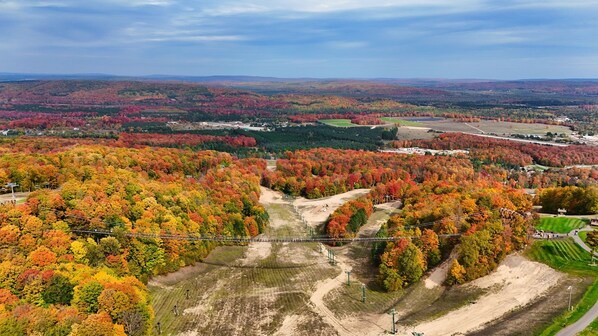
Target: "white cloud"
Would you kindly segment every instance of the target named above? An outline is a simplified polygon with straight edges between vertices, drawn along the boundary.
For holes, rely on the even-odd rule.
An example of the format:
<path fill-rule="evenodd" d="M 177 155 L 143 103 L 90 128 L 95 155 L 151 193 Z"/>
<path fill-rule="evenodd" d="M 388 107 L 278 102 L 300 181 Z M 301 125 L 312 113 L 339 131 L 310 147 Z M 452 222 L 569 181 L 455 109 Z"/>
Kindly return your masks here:
<path fill-rule="evenodd" d="M 219 1 L 214 5 L 201 6 L 204 14 L 216 16 L 258 13 L 275 12 L 323 13 L 329 13 L 347 11 L 384 9 L 393 8 L 399 9 L 426 8 L 436 8 L 469 10 L 473 8 L 477 8 L 481 2 L 480 0 L 455 0 L 451 1 L 437 0 L 371 0 L 367 1 L 359 0 L 329 0 L 325 1 L 317 0 L 255 0 L 250 2 L 235 0 Z"/>
<path fill-rule="evenodd" d="M 139 6 L 167 6 L 172 4 L 175 2 L 172 0 L 109 0 L 110 2 L 124 6 L 138 7 Z"/>
<path fill-rule="evenodd" d="M 155 42 L 214 42 L 237 41 L 246 40 L 246 38 L 242 36 L 238 35 L 195 35 L 193 36 L 182 36 L 160 37 L 152 37 L 140 40 L 140 41 Z"/>
<path fill-rule="evenodd" d="M 598 0 L 514 0 L 514 1 L 503 3 L 509 7 L 532 8 L 594 8 L 598 8 Z"/>
<path fill-rule="evenodd" d="M 174 28 L 166 29 L 157 29 L 144 23 L 135 23 L 124 30 L 123 34 L 126 40 L 133 42 L 216 42 L 239 41 L 248 39 L 244 36 L 232 34 L 223 34 L 206 30 L 190 29 L 178 29 Z"/>
<path fill-rule="evenodd" d="M 485 45 L 495 45 L 518 44 L 530 41 L 531 40 L 530 35 L 535 32 L 528 30 L 514 30 L 484 30 L 472 31 L 464 33 L 459 36 L 459 40 L 466 44 Z"/>
<path fill-rule="evenodd" d="M 326 43 L 326 46 L 337 49 L 357 49 L 364 48 L 368 46 L 368 43 L 363 41 L 334 41 Z"/>

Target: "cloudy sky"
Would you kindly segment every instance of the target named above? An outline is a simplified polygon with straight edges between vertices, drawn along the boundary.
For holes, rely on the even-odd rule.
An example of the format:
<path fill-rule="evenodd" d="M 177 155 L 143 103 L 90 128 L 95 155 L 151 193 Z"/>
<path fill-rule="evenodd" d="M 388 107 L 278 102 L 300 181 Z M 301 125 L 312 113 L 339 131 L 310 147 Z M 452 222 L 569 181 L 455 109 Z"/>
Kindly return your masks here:
<path fill-rule="evenodd" d="M 598 0 L 313 0 L 0 0 L 0 72 L 51 73 L 105 73 L 123 75 L 169 74 L 174 75 L 248 75 L 290 77 L 490 78 L 500 79 L 598 77 Z"/>

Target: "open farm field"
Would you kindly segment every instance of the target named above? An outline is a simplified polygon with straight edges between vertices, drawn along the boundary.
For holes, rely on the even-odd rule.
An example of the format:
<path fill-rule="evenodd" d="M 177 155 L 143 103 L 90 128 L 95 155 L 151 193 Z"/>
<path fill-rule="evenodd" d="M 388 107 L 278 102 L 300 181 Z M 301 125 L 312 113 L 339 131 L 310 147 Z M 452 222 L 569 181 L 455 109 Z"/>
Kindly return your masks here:
<path fill-rule="evenodd" d="M 383 117 L 379 119 L 381 120 L 388 123 L 399 124 L 402 126 L 415 126 L 422 127 L 425 125 L 420 122 L 416 121 L 412 121 L 400 118 L 392 117 Z"/>
<path fill-rule="evenodd" d="M 402 140 L 412 140 L 421 139 L 428 140 L 432 139 L 438 134 L 429 132 L 429 128 L 421 127 L 399 127 L 397 131 L 397 136 L 396 134 L 397 139 Z"/>
<path fill-rule="evenodd" d="M 537 123 L 523 123 L 500 121 L 483 120 L 479 122 L 473 122 L 469 123 L 458 121 L 451 119 L 441 119 L 439 120 L 428 120 L 418 121 L 419 126 L 432 128 L 432 129 L 445 132 L 459 132 L 470 133 L 487 134 L 491 133 L 508 136 L 512 134 L 539 135 L 544 135 L 548 132 L 569 135 L 573 132 L 567 127 L 555 125 L 549 125 Z"/>
<path fill-rule="evenodd" d="M 362 125 L 357 125 L 352 123 L 350 119 L 321 119 L 323 120 L 318 120 L 319 122 L 324 124 L 327 125 L 337 127 L 359 127 Z"/>
<path fill-rule="evenodd" d="M 572 132 L 570 128 L 564 126 L 535 123 L 523 123 L 500 121 L 495 121 L 483 120 L 477 123 L 470 123 L 470 125 L 478 128 L 486 133 L 507 134 L 515 134 L 544 135 L 548 132 L 560 134 L 571 135 Z"/>

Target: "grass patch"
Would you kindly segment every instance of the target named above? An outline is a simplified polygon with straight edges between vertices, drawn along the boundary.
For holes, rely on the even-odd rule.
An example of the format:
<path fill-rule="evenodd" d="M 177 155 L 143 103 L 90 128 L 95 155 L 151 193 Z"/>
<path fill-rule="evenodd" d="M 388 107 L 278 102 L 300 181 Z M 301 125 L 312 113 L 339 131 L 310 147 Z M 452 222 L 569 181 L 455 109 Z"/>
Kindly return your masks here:
<path fill-rule="evenodd" d="M 577 335 L 580 336 L 591 336 L 598 335 L 598 319 L 595 319 L 586 329 Z"/>
<path fill-rule="evenodd" d="M 586 243 L 587 243 L 587 236 L 589 232 L 592 232 L 590 231 L 580 231 L 578 234 L 578 235 L 583 242 Z"/>
<path fill-rule="evenodd" d="M 326 125 L 336 127 L 358 127 L 362 125 L 353 124 L 350 119 L 322 119 L 317 121 L 319 122 Z"/>
<path fill-rule="evenodd" d="M 591 257 L 589 253 L 577 245 L 570 237 L 566 239 L 550 240 L 538 240 L 526 251 L 526 255 L 532 260 L 544 263 L 557 270 L 575 275 L 590 276 L 595 276 L 598 268 L 590 265 Z"/>
<path fill-rule="evenodd" d="M 552 324 L 538 335 L 545 336 L 554 335 L 565 326 L 573 323 L 583 316 L 598 300 L 598 281 L 596 278 L 598 267 L 590 265 L 591 257 L 589 253 L 577 245 L 570 237 L 566 239 L 552 240 L 538 240 L 525 252 L 530 259 L 544 263 L 555 269 L 575 275 L 580 276 L 589 276 L 594 279 L 593 283 L 587 290 L 578 303 L 573 306 L 571 311 L 567 311 L 555 319 Z"/>
<path fill-rule="evenodd" d="M 595 280 L 592 286 L 591 285 L 577 304 L 573 306 L 571 311 L 568 311 L 554 320 L 552 324 L 542 332 L 538 336 L 550 336 L 555 334 L 564 327 L 573 323 L 580 319 L 598 300 L 598 280 Z M 596 333 L 592 333 L 592 331 L 598 331 L 598 320 L 595 320 L 581 335 L 596 335 Z"/>
<path fill-rule="evenodd" d="M 208 265 L 212 264 L 217 265 L 228 265 L 237 264 L 238 260 L 242 259 L 245 254 L 247 250 L 247 246 L 219 246 L 214 249 L 204 261 Z"/>
<path fill-rule="evenodd" d="M 426 126 L 423 123 L 419 122 L 406 120 L 394 117 L 383 117 L 379 119 L 381 120 L 390 123 L 399 124 L 402 126 L 413 126 L 422 127 Z"/>
<path fill-rule="evenodd" d="M 372 290 L 366 287 L 366 302 L 362 303 L 362 283 L 352 278 L 351 286 L 347 286 L 345 282 L 340 286 L 329 293 L 324 297 L 327 307 L 338 317 L 342 318 L 353 314 L 370 313 L 382 313 L 393 307 L 399 299 L 405 295 L 405 291 L 386 292 L 377 290 Z"/>
<path fill-rule="evenodd" d="M 436 297 L 430 296 L 435 300 L 427 305 L 424 300 L 419 306 L 412 306 L 412 300 L 416 297 L 421 298 L 421 295 L 408 297 L 406 296 L 398 306 L 399 310 L 402 305 L 410 309 L 408 314 L 400 318 L 401 324 L 413 325 L 438 318 L 462 307 L 470 304 L 474 302 L 489 290 L 466 285 L 462 286 L 457 286 L 444 290 L 440 286 L 433 289 L 428 289 L 423 285 L 423 281 L 420 281 L 421 286 L 420 290 L 436 292 Z M 415 292 L 412 294 L 420 294 Z"/>
<path fill-rule="evenodd" d="M 565 217 L 540 217 L 540 223 L 535 227 L 540 230 L 549 231 L 557 233 L 567 233 L 575 229 L 581 228 L 586 225 L 587 221 L 582 219 L 577 218 Z"/>

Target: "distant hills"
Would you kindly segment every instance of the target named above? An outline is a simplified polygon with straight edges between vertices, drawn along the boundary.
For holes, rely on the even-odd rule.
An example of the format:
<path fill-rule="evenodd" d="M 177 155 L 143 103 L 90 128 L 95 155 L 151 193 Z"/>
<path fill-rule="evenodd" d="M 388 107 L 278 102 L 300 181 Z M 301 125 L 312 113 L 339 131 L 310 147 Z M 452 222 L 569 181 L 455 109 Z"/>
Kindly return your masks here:
<path fill-rule="evenodd" d="M 465 108 L 483 108 L 493 106 L 527 106 L 532 107 L 598 105 L 598 79 L 533 79 L 511 80 L 419 78 L 407 79 L 379 78 L 367 79 L 311 78 L 286 78 L 251 76 L 189 76 L 169 75 L 121 76 L 106 74 L 38 74 L 0 73 L 0 82 L 47 81 L 62 80 L 115 82 L 119 81 L 138 82 L 150 82 L 193 83 L 204 86 L 238 89 L 266 95 L 290 94 L 313 95 L 335 95 L 362 99 L 377 98 L 393 99 L 412 104 L 430 104 L 440 107 L 459 106 Z"/>

